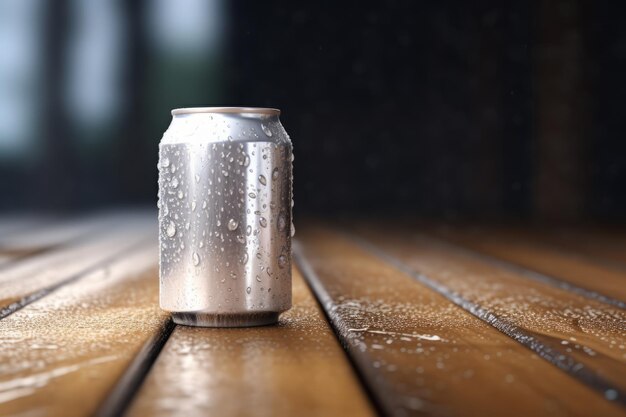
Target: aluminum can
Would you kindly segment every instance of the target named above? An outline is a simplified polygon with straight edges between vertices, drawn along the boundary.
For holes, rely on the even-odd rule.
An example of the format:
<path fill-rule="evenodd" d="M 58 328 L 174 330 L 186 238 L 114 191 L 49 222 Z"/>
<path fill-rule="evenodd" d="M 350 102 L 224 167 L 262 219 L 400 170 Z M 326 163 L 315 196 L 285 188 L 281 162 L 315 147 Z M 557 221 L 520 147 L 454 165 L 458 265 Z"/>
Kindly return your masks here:
<path fill-rule="evenodd" d="M 176 109 L 172 111 L 173 118 L 160 143 L 159 164 L 160 307 L 171 312 L 174 322 L 186 325 L 214 327 L 238 327 L 270 324 L 277 322 L 279 314 L 291 308 L 291 238 L 293 233 L 292 216 L 292 145 L 289 137 L 279 120 L 280 110 L 267 108 L 211 107 Z"/>

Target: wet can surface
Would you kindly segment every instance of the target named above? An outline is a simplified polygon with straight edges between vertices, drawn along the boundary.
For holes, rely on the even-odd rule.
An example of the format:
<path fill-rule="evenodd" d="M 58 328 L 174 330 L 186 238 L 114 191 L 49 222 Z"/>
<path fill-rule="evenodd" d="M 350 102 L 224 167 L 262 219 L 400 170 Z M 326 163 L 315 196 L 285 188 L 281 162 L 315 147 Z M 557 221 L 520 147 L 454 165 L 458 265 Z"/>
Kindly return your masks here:
<path fill-rule="evenodd" d="M 291 307 L 292 163 L 292 147 L 290 139 L 279 120 L 279 111 L 275 109 L 226 107 L 178 109 L 172 111 L 173 120 L 160 142 L 159 174 L 160 306 L 171 313 L 175 323 L 199 326 L 224 327 L 263 325 L 276 322 L 280 313 Z"/>

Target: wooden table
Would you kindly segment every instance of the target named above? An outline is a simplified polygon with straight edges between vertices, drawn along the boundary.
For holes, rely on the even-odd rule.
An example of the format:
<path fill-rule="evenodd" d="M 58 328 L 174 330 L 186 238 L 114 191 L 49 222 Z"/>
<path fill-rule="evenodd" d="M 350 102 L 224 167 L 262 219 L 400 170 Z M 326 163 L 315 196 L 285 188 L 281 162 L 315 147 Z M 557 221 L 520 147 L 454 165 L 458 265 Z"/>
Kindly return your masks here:
<path fill-rule="evenodd" d="M 370 415 L 505 416 L 626 416 L 626 232 L 592 228 L 566 229 L 437 225 L 414 222 L 354 221 L 306 222 L 298 227 L 293 276 L 294 305 L 275 326 L 241 329 L 210 329 L 175 326 L 158 305 L 157 230 L 154 212 L 106 212 L 74 218 L 7 217 L 0 220 L 0 415 L 20 416 L 133 416 L 206 415 L 229 416 L 366 416 Z"/>

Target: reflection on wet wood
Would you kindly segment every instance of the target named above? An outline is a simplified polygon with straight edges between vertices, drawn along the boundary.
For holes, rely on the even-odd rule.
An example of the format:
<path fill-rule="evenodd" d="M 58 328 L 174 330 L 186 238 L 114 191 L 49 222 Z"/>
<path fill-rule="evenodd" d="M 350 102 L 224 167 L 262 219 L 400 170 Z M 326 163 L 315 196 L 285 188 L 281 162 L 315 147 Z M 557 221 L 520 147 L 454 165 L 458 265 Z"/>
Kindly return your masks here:
<path fill-rule="evenodd" d="M 294 270 L 293 291 L 293 308 L 281 316 L 280 325 L 242 329 L 208 329 L 177 326 L 162 352 L 128 412 L 129 416 L 181 416 L 208 415 L 231 416 L 251 415 L 260 416 L 366 416 L 375 414 L 332 331 L 299 273 Z"/>
<path fill-rule="evenodd" d="M 436 292 L 422 285 L 341 235 L 324 228 L 300 227 L 298 233 L 301 243 L 297 258 L 352 358 L 377 401 L 387 414 L 467 415 L 582 415 L 625 415 L 618 404 L 606 401 L 601 394 L 583 385 L 504 334 L 460 308 Z M 407 260 L 420 249 L 403 239 L 398 239 L 388 246 L 401 245 L 406 251 Z M 442 275 L 446 276 L 445 262 L 443 258 L 437 265 Z M 493 294 L 489 286 L 478 285 L 477 291 Z M 448 270 L 462 279 L 463 273 L 472 271 Z M 567 338 L 568 348 L 574 349 L 575 344 Z M 426 256 L 419 261 L 432 262 Z"/>
<path fill-rule="evenodd" d="M 625 403 L 626 381 L 623 376 L 626 372 L 626 311 L 616 307 L 563 290 L 547 284 L 529 279 L 510 269 L 502 268 L 435 240 L 403 230 L 391 230 L 387 227 L 383 235 L 374 228 L 361 230 L 361 234 L 392 258 L 385 258 L 391 262 L 395 260 L 413 270 L 419 280 L 422 276 L 434 286 L 441 286 L 443 293 L 447 293 L 449 298 L 526 346 L 534 350 L 547 360 L 602 394 L 608 399 L 616 402 Z"/>
<path fill-rule="evenodd" d="M 80 416 L 92 415 L 146 342 L 165 325 L 169 317 L 158 309 L 158 283 L 155 266 L 156 246 L 129 253 L 124 258 L 109 264 L 107 268 L 99 269 L 1 320 L 0 329 L 0 415 L 27 415 Z"/>
<path fill-rule="evenodd" d="M 598 262 L 596 258 L 592 258 L 559 248 L 551 244 L 546 244 L 546 234 L 518 231 L 510 229 L 492 228 L 479 228 L 465 229 L 458 228 L 454 229 L 440 229 L 436 234 L 444 238 L 482 253 L 487 254 L 568 283 L 597 294 L 589 294 L 593 298 L 602 299 L 602 297 L 619 300 L 619 302 L 606 301 L 623 308 L 626 303 L 626 271 L 609 267 L 604 262 Z"/>

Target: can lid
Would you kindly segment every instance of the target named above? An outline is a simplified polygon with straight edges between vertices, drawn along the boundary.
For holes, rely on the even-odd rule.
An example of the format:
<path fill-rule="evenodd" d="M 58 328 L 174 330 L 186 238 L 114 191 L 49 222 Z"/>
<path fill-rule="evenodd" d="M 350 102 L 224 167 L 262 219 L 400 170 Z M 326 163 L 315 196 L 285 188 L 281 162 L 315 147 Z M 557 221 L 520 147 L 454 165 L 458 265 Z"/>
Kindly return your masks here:
<path fill-rule="evenodd" d="M 273 108 L 247 107 L 191 107 L 189 108 L 178 108 L 171 111 L 171 115 L 177 115 L 195 113 L 220 113 L 243 114 L 253 114 L 276 115 L 276 116 L 280 115 L 280 110 Z"/>

